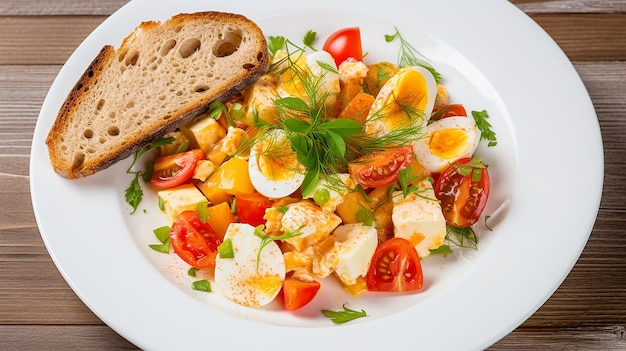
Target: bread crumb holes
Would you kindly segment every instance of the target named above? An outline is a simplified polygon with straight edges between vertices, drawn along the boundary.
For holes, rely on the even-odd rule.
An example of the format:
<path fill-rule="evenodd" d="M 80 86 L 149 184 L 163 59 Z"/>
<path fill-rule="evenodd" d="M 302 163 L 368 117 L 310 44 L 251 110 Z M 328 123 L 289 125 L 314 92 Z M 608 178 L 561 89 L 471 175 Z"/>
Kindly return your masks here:
<path fill-rule="evenodd" d="M 197 38 L 190 38 L 182 42 L 178 50 L 178 51 L 182 58 L 187 58 L 189 57 L 199 50 L 201 46 L 201 41 Z"/>
<path fill-rule="evenodd" d="M 120 129 L 116 126 L 110 126 L 107 130 L 107 134 L 111 136 L 115 136 L 119 135 L 120 131 Z"/>
<path fill-rule="evenodd" d="M 235 31 L 231 31 L 224 34 L 222 39 L 213 47 L 213 54 L 217 57 L 226 57 L 231 55 L 238 50 L 240 46 L 242 41 L 242 37 L 240 33 Z"/>

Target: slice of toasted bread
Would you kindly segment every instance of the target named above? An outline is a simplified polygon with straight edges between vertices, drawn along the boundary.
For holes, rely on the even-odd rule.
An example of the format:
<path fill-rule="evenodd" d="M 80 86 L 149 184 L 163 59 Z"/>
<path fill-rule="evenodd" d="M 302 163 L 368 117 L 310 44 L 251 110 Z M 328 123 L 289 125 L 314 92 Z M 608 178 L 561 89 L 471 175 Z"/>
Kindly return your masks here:
<path fill-rule="evenodd" d="M 219 12 L 204 12 L 177 15 L 164 22 L 143 22 L 122 43 L 117 50 L 108 44 L 102 49 L 69 93 L 46 139 L 50 158 L 55 171 L 66 178 L 77 178 L 95 173 L 130 155 L 142 147 L 208 110 L 209 104 L 217 100 L 224 101 L 264 74 L 269 69 L 269 57 L 265 38 L 259 27 L 244 16 Z"/>

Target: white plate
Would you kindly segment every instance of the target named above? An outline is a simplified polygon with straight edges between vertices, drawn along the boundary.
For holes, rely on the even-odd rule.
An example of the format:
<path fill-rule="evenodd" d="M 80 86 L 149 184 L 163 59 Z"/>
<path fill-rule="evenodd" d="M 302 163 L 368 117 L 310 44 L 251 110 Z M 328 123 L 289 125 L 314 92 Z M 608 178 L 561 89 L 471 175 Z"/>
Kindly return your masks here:
<path fill-rule="evenodd" d="M 324 347 L 374 349 L 378 347 L 401 349 L 483 349 L 508 334 L 542 305 L 566 277 L 584 247 L 593 226 L 600 201 L 603 177 L 603 154 L 600 131 L 591 101 L 576 71 L 557 45 L 530 19 L 507 1 L 455 2 L 414 1 L 410 3 L 318 0 L 306 3 L 284 0 L 273 1 L 266 7 L 240 0 L 219 2 L 134 0 L 112 15 L 83 42 L 61 70 L 42 107 L 33 140 L 30 169 L 33 206 L 43 240 L 59 270 L 78 296 L 107 324 L 137 346 L 146 349 L 246 346 L 258 348 L 317 350 Z M 493 188 L 485 214 L 491 214 L 504 203 L 493 232 L 479 228 L 481 239 L 478 251 L 464 252 L 445 258 L 425 258 L 425 292 L 387 298 L 371 294 L 353 299 L 328 283 L 313 304 L 294 314 L 276 308 L 252 309 L 234 305 L 218 294 L 192 291 L 185 267 L 174 255 L 160 255 L 147 247 L 156 241 L 151 230 L 166 222 L 156 207 L 154 194 L 148 192 L 137 214 L 131 216 L 123 194 L 131 179 L 125 172 L 129 159 L 93 176 L 71 182 L 54 174 L 43 141 L 67 92 L 104 44 L 117 44 L 143 20 L 164 20 L 177 13 L 217 9 L 245 14 L 259 24 L 267 36 L 280 34 L 298 42 L 309 28 L 318 32 L 318 48 L 332 31 L 347 26 L 361 26 L 367 61 L 397 61 L 398 43 L 385 43 L 383 34 L 392 34 L 395 26 L 442 73 L 453 100 L 464 104 L 470 110 L 488 110 L 499 144 L 489 149 L 482 145 L 477 152 L 490 164 Z M 365 309 L 369 316 L 344 325 L 334 325 L 320 313 L 320 309 L 339 309 L 346 301 L 353 309 Z M 576 167 L 583 159 L 585 167 Z"/>

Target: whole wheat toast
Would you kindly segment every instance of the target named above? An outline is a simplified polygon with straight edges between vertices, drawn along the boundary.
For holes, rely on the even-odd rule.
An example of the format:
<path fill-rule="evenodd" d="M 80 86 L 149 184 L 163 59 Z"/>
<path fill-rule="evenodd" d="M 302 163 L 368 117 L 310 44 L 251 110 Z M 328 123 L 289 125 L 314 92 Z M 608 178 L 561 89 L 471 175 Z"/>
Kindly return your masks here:
<path fill-rule="evenodd" d="M 269 56 L 265 38 L 258 25 L 241 15 L 219 12 L 202 12 L 176 15 L 164 22 L 142 22 L 116 49 L 109 45 L 105 45 L 79 79 L 66 98 L 46 139 L 52 166 L 57 173 L 71 179 L 93 174 L 127 157 L 144 146 L 208 110 L 208 106 L 215 100 L 224 101 L 263 75 L 269 69 Z"/>

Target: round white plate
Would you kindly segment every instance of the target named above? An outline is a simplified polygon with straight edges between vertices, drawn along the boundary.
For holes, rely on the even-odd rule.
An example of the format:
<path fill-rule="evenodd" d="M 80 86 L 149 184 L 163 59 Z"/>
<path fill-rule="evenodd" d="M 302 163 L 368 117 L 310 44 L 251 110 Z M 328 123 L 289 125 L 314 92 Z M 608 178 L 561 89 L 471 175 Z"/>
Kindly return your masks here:
<path fill-rule="evenodd" d="M 589 97 L 572 64 L 546 33 L 522 12 L 506 1 L 456 2 L 414 1 L 410 2 L 332 1 L 299 2 L 284 0 L 268 2 L 227 1 L 133 0 L 111 16 L 82 43 L 60 71 L 43 104 L 34 135 L 30 168 L 33 207 L 43 240 L 58 269 L 83 302 L 109 326 L 142 349 L 234 348 L 318 350 L 325 347 L 359 349 L 483 349 L 505 336 L 539 308 L 559 286 L 577 260 L 591 232 L 599 206 L 603 177 L 603 153 L 599 125 Z M 152 230 L 166 222 L 157 209 L 155 194 L 144 187 L 146 195 L 137 213 L 131 216 L 123 194 L 132 177 L 125 173 L 129 159 L 98 174 L 72 182 L 53 173 L 44 140 L 67 93 L 104 44 L 118 45 L 142 20 L 165 20 L 176 13 L 213 10 L 242 13 L 257 22 L 267 36 L 283 35 L 298 43 L 310 28 L 318 33 L 318 48 L 332 31 L 347 26 L 361 26 L 366 62 L 397 61 L 398 42 L 386 43 L 383 35 L 394 33 L 394 27 L 442 73 L 452 101 L 463 103 L 468 110 L 487 110 L 498 139 L 497 147 L 480 146 L 477 152 L 490 166 L 493 188 L 485 213 L 493 215 L 493 232 L 479 225 L 479 251 L 460 251 L 449 257 L 429 257 L 424 260 L 425 289 L 422 293 L 397 296 L 366 295 L 355 299 L 328 282 L 312 304 L 292 314 L 273 304 L 260 310 L 238 306 L 218 294 L 193 291 L 187 269 L 175 255 L 158 254 L 147 247 L 157 242 Z M 319 310 L 339 310 L 345 302 L 349 308 L 366 310 L 368 316 L 343 325 L 333 325 Z M 585 167 L 575 167 L 584 159 Z"/>

